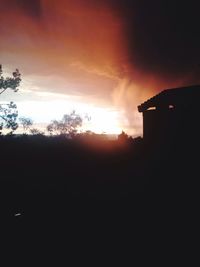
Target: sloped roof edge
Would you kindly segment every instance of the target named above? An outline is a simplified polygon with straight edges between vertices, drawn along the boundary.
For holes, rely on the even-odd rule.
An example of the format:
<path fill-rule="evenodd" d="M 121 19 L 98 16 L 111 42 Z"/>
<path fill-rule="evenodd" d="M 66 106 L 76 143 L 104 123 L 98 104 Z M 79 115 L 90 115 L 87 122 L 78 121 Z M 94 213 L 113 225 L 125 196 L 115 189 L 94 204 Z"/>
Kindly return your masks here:
<path fill-rule="evenodd" d="M 152 107 L 155 107 L 164 104 L 168 105 L 179 102 L 188 101 L 195 101 L 200 99 L 200 85 L 190 85 L 192 86 L 179 87 L 170 89 L 166 89 L 162 91 L 156 95 L 146 101 L 137 107 L 139 112 L 143 112 Z"/>

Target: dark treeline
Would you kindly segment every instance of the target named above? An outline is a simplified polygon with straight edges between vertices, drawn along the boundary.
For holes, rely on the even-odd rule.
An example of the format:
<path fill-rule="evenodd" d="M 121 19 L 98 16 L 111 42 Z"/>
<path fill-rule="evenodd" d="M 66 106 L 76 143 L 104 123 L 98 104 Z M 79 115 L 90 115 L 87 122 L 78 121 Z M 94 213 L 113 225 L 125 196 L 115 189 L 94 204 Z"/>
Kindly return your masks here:
<path fill-rule="evenodd" d="M 174 233 L 182 235 L 182 225 L 185 214 L 196 214 L 198 203 L 198 180 L 199 174 L 198 159 L 194 153 L 198 149 L 193 139 L 188 142 L 180 138 L 178 142 L 164 140 L 164 143 L 146 143 L 142 138 L 119 140 L 108 140 L 104 138 L 77 138 L 70 140 L 60 136 L 49 137 L 40 135 L 31 136 L 27 135 L 22 137 L 8 136 L 1 136 L 0 140 L 1 156 L 0 164 L 1 168 L 0 193 L 1 201 L 1 221 L 6 222 L 6 228 L 14 237 L 15 250 L 21 251 L 20 243 L 24 249 L 28 243 L 30 247 L 40 247 L 43 252 L 47 252 L 47 261 L 50 257 L 49 252 L 51 248 L 53 254 L 67 249 L 67 254 L 84 252 L 90 258 L 97 245 L 103 244 L 102 250 L 125 246 L 130 249 L 129 241 L 134 247 L 134 253 L 143 253 L 140 249 L 145 244 L 150 254 L 153 249 L 151 242 L 156 238 L 169 239 L 174 238 Z M 148 258 L 142 258 L 145 262 Z"/>
<path fill-rule="evenodd" d="M 1 157 L 0 165 L 1 167 L 1 193 L 9 200 L 4 202 L 10 212 L 15 205 L 15 209 L 28 202 L 22 198 L 27 195 L 30 201 L 37 202 L 37 198 L 48 199 L 56 202 L 61 195 L 67 199 L 76 199 L 115 200 L 130 199 L 137 195 L 161 194 L 171 192 L 178 194 L 184 192 L 195 189 L 195 178 L 198 174 L 197 163 L 197 158 L 195 161 L 195 144 L 189 143 L 188 146 L 184 139 L 174 143 L 170 143 L 165 140 L 165 144 L 148 144 L 141 138 L 121 140 L 109 140 L 102 138 L 94 137 L 77 138 L 70 140 L 60 136 L 49 137 L 36 135 L 34 136 L 20 136 L 22 137 L 6 136 L 0 137 Z"/>
<path fill-rule="evenodd" d="M 129 189 L 134 192 L 143 191 L 147 180 L 141 177 L 144 161 L 143 148 L 143 144 L 140 138 L 134 140 L 128 139 L 123 141 L 117 140 L 109 140 L 104 136 L 99 137 L 96 135 L 93 137 L 76 138 L 71 140 L 61 136 L 54 136 L 50 137 L 42 136 L 27 136 L 15 137 L 4 136 L 0 138 L 1 153 L 3 156 L 1 162 L 1 181 L 8 183 L 8 187 L 15 188 L 16 192 L 26 191 L 35 193 L 36 192 L 47 194 L 52 191 L 57 192 L 62 192 L 67 197 L 93 197 L 99 199 L 110 199 L 129 195 Z M 131 189 L 127 187 L 132 184 Z"/>

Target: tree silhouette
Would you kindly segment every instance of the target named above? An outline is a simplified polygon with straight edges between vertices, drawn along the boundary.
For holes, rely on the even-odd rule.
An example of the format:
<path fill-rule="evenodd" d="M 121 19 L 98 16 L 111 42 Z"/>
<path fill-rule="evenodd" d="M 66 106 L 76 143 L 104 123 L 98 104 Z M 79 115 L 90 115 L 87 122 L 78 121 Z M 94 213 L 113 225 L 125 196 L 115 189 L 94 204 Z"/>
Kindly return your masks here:
<path fill-rule="evenodd" d="M 31 128 L 30 131 L 31 134 L 34 135 L 41 135 L 39 136 L 44 135 L 44 132 L 36 128 Z"/>
<path fill-rule="evenodd" d="M 19 120 L 23 128 L 25 134 L 27 130 L 30 130 L 30 128 L 33 124 L 33 122 L 31 118 L 25 117 L 20 117 Z"/>
<path fill-rule="evenodd" d="M 11 133 L 18 128 L 17 119 L 18 113 L 16 104 L 12 102 L 8 103 L 10 104 L 0 104 L 0 135 L 2 132 L 3 128 L 11 129 Z M 17 68 L 15 72 L 12 73 L 13 77 L 8 77 L 4 78 L 3 76 L 2 65 L 0 65 L 0 95 L 8 89 L 10 89 L 14 91 L 15 92 L 17 92 L 21 81 L 21 74 L 20 74 L 18 69 Z"/>
<path fill-rule="evenodd" d="M 118 140 L 121 142 L 126 142 L 128 139 L 128 135 L 123 131 L 122 130 L 121 134 L 118 135 Z"/>
<path fill-rule="evenodd" d="M 54 120 L 47 126 L 47 130 L 50 134 L 51 135 L 67 135 L 72 138 L 73 137 L 75 136 L 78 130 L 82 125 L 83 121 L 82 117 L 74 111 L 73 111 L 69 114 L 65 114 L 62 119 L 63 120 Z"/>
<path fill-rule="evenodd" d="M 8 103 L 10 104 L 0 104 L 0 135 L 3 128 L 11 129 L 11 133 L 12 132 L 18 128 L 17 119 L 18 113 L 16 104 L 12 102 Z"/>

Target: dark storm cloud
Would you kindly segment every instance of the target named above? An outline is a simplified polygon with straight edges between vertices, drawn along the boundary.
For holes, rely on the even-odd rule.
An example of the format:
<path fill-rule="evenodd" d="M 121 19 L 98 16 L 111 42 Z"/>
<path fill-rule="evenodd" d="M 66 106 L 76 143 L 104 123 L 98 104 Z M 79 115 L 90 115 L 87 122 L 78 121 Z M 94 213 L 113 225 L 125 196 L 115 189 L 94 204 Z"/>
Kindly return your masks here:
<path fill-rule="evenodd" d="M 42 10 L 41 9 L 41 1 L 39 0 L 31 0 L 33 1 L 27 0 L 0 0 L 1 8 L 4 12 L 8 12 L 11 10 L 17 10 L 22 12 L 29 16 L 36 18 L 39 18 L 41 15 Z"/>
<path fill-rule="evenodd" d="M 186 75 L 190 76 L 191 81 L 196 82 L 199 80 L 200 68 L 200 32 L 199 28 L 200 24 L 200 18 L 199 14 L 200 6 L 199 1 L 188 1 L 184 3 L 183 1 L 159 1 L 161 0 L 146 1 L 142 0 L 138 1 L 131 1 L 126 0 L 122 1 L 110 1 L 112 7 L 121 17 L 125 25 L 125 30 L 127 41 L 128 54 L 129 62 L 139 70 L 145 73 L 152 73 L 164 79 L 179 79 Z"/>
<path fill-rule="evenodd" d="M 120 18 L 123 28 L 126 46 L 125 48 L 127 56 L 122 60 L 123 64 L 132 66 L 133 71 L 143 75 L 147 74 L 155 76 L 164 81 L 168 79 L 173 81 L 182 79 L 186 77 L 193 82 L 198 82 L 200 71 L 200 40 L 199 27 L 200 23 L 199 14 L 199 10 L 200 6 L 199 1 L 192 0 L 187 2 L 181 1 L 142 0 L 138 1 L 130 0 L 85 0 L 84 2 L 79 0 L 69 1 L 63 1 L 59 0 L 58 5 L 69 8 L 73 5 L 77 10 L 88 7 L 92 10 L 99 9 L 99 7 L 105 7 L 110 8 L 110 12 L 114 13 Z M 0 0 L 1 8 L 4 12 L 10 10 L 19 10 L 25 14 L 36 19 L 42 18 L 45 13 L 45 8 L 50 2 L 53 7 L 54 1 L 46 1 L 36 0 L 32 1 L 22 0 Z M 57 10 L 57 4 L 54 9 Z M 98 13 L 96 18 L 98 21 Z"/>

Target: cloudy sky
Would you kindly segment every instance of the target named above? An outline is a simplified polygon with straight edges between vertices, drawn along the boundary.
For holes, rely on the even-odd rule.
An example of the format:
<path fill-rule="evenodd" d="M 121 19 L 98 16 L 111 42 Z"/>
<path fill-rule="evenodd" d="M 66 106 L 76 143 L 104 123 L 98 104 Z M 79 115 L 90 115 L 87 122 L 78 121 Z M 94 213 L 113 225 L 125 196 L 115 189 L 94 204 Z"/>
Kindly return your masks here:
<path fill-rule="evenodd" d="M 3 66 L 4 74 L 10 74 L 15 68 L 19 68 L 23 79 L 22 85 L 17 93 L 7 92 L 1 95 L 1 101 L 8 101 L 12 100 L 17 103 L 20 115 L 32 117 L 35 122 L 47 122 L 55 118 L 60 119 L 64 113 L 74 109 L 83 114 L 89 113 L 92 117 L 91 130 L 113 132 L 117 132 L 123 129 L 132 135 L 142 134 L 142 124 L 141 115 L 137 111 L 137 106 L 151 96 L 165 88 L 200 83 L 200 53 L 199 6 L 198 1 L 163 1 L 105 0 L 0 0 L 0 62 Z"/>

